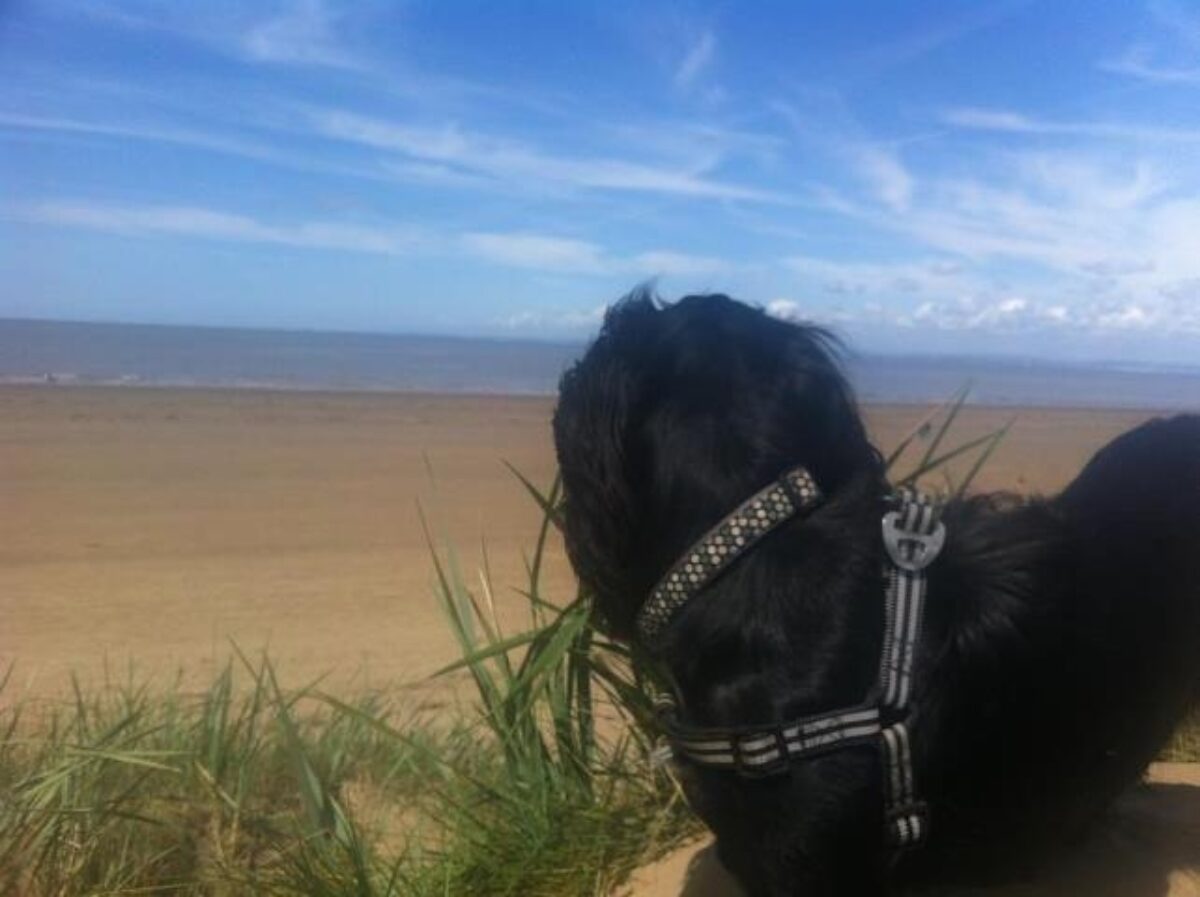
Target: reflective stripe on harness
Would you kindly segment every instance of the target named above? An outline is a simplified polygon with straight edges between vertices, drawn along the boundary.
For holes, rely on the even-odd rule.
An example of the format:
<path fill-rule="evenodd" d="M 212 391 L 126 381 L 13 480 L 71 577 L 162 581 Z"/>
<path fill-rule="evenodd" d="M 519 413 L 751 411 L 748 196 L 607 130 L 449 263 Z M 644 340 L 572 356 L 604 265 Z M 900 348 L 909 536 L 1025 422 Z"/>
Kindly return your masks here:
<path fill-rule="evenodd" d="M 918 799 L 908 723 L 911 709 L 915 659 L 920 638 L 926 589 L 925 568 L 937 558 L 945 542 L 945 530 L 940 520 L 940 508 L 932 499 L 907 488 L 896 493 L 896 508 L 883 516 L 882 534 L 887 556 L 884 637 L 878 684 L 864 704 L 774 725 L 726 729 L 698 728 L 679 723 L 673 704 L 662 709 L 660 716 L 674 756 L 707 768 L 732 771 L 749 778 L 783 773 L 792 762 L 848 747 L 878 743 L 883 781 L 885 841 L 893 849 L 907 849 L 923 843 L 929 832 L 928 808 Z M 672 613 L 695 594 L 698 588 L 671 597 Z M 670 614 L 654 613 L 656 635 L 669 623 Z M 703 538 L 685 558 L 706 552 Z M 699 586 L 713 578 L 707 575 Z"/>

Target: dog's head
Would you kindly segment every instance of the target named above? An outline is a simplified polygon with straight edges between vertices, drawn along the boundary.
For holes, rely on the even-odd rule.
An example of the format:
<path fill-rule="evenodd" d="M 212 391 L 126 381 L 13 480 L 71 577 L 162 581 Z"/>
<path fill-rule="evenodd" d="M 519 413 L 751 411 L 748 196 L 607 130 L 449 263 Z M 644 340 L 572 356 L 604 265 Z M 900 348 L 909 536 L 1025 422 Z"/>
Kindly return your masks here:
<path fill-rule="evenodd" d="M 847 706 L 863 699 L 877 675 L 883 620 L 878 525 L 884 471 L 878 454 L 868 440 L 829 334 L 817 327 L 786 322 L 721 295 L 690 296 L 668 306 L 639 291 L 609 309 L 601 332 L 586 354 L 563 378 L 554 430 L 565 495 L 564 526 L 569 557 L 615 636 L 634 639 L 636 615 L 656 582 L 688 546 L 748 497 L 797 464 L 808 468 L 825 498 L 817 510 L 780 526 L 687 604 L 656 646 L 692 725 L 756 724 Z M 848 751 L 802 764 L 782 781 L 746 782 L 729 773 L 696 771 L 687 786 L 696 807 L 718 834 L 722 855 L 747 883 L 778 873 L 821 892 L 830 881 L 864 873 L 861 856 L 878 844 L 877 772 L 873 757 Z"/>
<path fill-rule="evenodd" d="M 562 379 L 553 430 L 568 504 L 565 516 L 568 552 L 582 581 L 592 589 L 602 612 L 617 635 L 632 638 L 635 616 L 655 581 L 692 541 L 744 499 L 792 466 L 805 465 L 825 494 L 835 494 L 854 478 L 880 478 L 879 457 L 868 441 L 849 388 L 837 362 L 835 340 L 819 327 L 786 322 L 721 295 L 689 296 L 670 306 L 659 303 L 646 291 L 637 291 L 609 309 L 601 332 L 584 357 Z"/>

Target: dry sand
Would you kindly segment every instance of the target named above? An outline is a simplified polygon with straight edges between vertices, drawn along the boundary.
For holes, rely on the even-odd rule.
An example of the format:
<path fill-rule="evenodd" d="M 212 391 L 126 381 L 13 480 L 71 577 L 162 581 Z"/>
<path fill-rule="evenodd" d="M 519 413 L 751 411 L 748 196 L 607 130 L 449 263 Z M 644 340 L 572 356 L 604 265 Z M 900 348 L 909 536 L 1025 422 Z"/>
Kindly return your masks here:
<path fill-rule="evenodd" d="M 453 657 L 453 646 L 431 593 L 432 568 L 417 513 L 419 500 L 437 529 L 459 548 L 464 573 L 474 580 L 485 539 L 495 582 L 514 626 L 519 624 L 520 601 L 510 590 L 522 583 L 522 550 L 531 544 L 540 515 L 502 461 L 510 462 L 542 485 L 553 475 L 549 398 L 530 398 L 248 391 L 31 387 L 0 387 L 0 664 L 17 661 L 17 682 L 34 695 L 59 691 L 71 669 L 88 679 L 124 675 L 132 662 L 140 672 L 205 678 L 229 653 L 230 639 L 252 653 L 266 647 L 289 683 L 331 672 L 335 681 L 385 685 L 422 676 Z M 982 432 L 1017 414 L 1016 427 L 980 478 L 982 487 L 1046 491 L 1061 487 L 1098 446 L 1147 415 L 1123 412 L 976 409 L 964 414 L 962 436 Z M 879 444 L 891 445 L 923 414 L 923 408 L 872 408 L 869 419 Z M 548 586 L 552 595 L 567 596 L 572 579 L 557 544 L 550 558 Z"/>
<path fill-rule="evenodd" d="M 548 399 L 158 389 L 3 387 L 0 398 L 0 666 L 16 661 L 18 693 L 47 696 L 61 692 L 72 669 L 88 680 L 123 675 L 132 663 L 141 674 L 202 680 L 229 654 L 230 639 L 252 652 L 268 648 L 288 683 L 331 672 L 334 685 L 391 685 L 425 675 L 453 657 L 453 646 L 431 595 L 432 570 L 415 505 L 420 500 L 438 531 L 458 546 L 468 577 L 478 569 L 484 539 L 510 625 L 519 625 L 520 601 L 510 591 L 522 582 L 521 550 L 530 546 L 540 515 L 501 461 L 509 461 L 538 483 L 547 484 L 553 472 Z M 1171 870 L 1200 865 L 1200 789 L 1163 784 L 1130 796 L 1098 847 L 1041 890 L 1012 890 L 1010 894 L 1200 894 L 1190 873 Z M 984 432 L 1016 414 L 1016 426 L 980 478 L 979 487 L 1048 492 L 1063 486 L 1097 447 L 1148 416 L 1130 412 L 970 409 L 963 415 L 961 436 Z M 638 895 L 726 895 L 734 893 L 709 854 L 690 848 L 645 871 L 634 887 Z M 891 446 L 923 414 L 924 408 L 870 408 L 869 421 L 878 443 Z M 552 549 L 548 585 L 551 595 L 567 596 L 572 581 L 558 545 Z M 1157 774 L 1200 784 L 1196 771 L 1163 769 Z"/>

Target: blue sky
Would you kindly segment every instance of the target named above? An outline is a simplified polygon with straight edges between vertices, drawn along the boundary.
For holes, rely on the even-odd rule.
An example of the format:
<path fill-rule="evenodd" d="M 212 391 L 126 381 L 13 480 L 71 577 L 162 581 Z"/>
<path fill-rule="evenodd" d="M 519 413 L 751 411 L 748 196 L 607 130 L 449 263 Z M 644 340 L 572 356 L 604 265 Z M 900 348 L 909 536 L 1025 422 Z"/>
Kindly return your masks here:
<path fill-rule="evenodd" d="M 604 304 L 651 276 L 667 297 L 698 290 L 723 290 L 787 315 L 829 322 L 865 348 L 897 352 L 1004 353 L 1178 363 L 1200 360 L 1200 8 L 1167 2 L 524 3 L 291 0 L 276 2 L 0 2 L 0 316 L 575 338 L 594 331 Z"/>

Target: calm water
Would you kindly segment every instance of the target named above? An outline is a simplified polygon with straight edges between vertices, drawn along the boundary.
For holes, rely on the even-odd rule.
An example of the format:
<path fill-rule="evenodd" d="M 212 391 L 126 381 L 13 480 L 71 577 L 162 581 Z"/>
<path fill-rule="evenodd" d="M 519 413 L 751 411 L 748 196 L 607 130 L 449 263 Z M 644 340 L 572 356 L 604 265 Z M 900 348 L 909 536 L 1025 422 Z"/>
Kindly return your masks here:
<path fill-rule="evenodd" d="M 0 382 L 253 387 L 316 389 L 551 394 L 561 373 L 583 350 L 580 344 L 395 335 L 378 335 L 0 320 Z M 983 404 L 1147 408 L 1200 410 L 1200 368 L 1127 368 L 1109 365 L 1073 365 L 996 359 L 864 356 L 850 359 L 850 371 L 863 400 L 879 402 L 925 402 L 943 399 L 968 380 L 974 382 L 973 400 Z"/>

